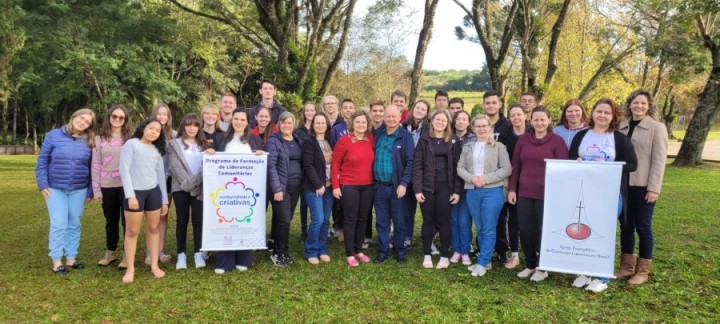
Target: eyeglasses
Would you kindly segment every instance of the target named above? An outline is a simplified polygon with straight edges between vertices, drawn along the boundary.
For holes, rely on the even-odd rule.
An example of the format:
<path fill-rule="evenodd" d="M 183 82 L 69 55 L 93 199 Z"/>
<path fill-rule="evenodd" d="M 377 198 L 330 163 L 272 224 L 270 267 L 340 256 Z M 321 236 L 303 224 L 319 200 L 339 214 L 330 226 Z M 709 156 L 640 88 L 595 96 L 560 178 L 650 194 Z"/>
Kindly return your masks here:
<path fill-rule="evenodd" d="M 326 102 L 328 103 L 324 103 L 324 105 L 337 105 L 337 102 Z"/>
<path fill-rule="evenodd" d="M 484 129 L 489 128 L 489 125 L 474 125 L 473 127 L 477 129 Z"/>
<path fill-rule="evenodd" d="M 115 114 L 111 115 L 111 118 L 114 120 L 123 121 L 125 120 L 125 116 L 113 115 Z"/>

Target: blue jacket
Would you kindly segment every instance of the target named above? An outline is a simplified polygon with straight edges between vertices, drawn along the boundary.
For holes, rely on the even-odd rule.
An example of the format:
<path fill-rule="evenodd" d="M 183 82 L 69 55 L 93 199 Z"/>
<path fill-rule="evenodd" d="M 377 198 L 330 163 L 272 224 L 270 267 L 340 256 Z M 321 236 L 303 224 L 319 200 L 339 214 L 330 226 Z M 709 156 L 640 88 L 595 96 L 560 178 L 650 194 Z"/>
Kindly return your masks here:
<path fill-rule="evenodd" d="M 290 154 L 283 142 L 283 138 L 281 133 L 273 133 L 265 144 L 264 149 L 268 154 L 268 180 L 269 192 L 274 193 L 282 192 L 287 193 L 287 181 L 289 177 L 290 159 Z M 293 139 L 297 144 L 299 148 L 301 148 L 299 140 L 293 133 Z M 302 180 L 302 175 L 299 176 Z"/>
<path fill-rule="evenodd" d="M 348 129 L 346 121 L 341 117 L 340 116 L 332 126 L 331 131 L 332 129 L 332 142 L 333 146 L 342 136 L 348 134 Z"/>
<path fill-rule="evenodd" d="M 92 197 L 92 188 L 90 185 L 90 170 L 92 151 L 87 142 L 85 137 L 76 139 L 67 133 L 67 124 L 47 133 L 46 137 L 42 144 L 36 168 L 36 180 L 39 191 L 47 188 L 73 190 L 87 188 L 88 192 L 86 197 Z"/>
<path fill-rule="evenodd" d="M 392 160 L 393 166 L 392 181 L 395 187 L 402 185 L 407 187 L 411 180 L 412 175 L 415 147 L 412 134 L 400 125 L 392 148 Z M 380 142 L 379 139 L 380 135 L 387 132 L 385 124 L 376 129 L 373 135 L 375 136 L 375 145 Z"/>

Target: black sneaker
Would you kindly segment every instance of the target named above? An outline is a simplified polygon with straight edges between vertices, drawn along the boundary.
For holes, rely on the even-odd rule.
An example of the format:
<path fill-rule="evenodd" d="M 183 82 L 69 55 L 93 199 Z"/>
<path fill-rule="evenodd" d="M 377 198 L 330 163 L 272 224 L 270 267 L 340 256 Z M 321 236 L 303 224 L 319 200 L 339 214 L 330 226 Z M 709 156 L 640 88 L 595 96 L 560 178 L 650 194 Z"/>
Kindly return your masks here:
<path fill-rule="evenodd" d="M 293 264 L 294 262 L 294 260 L 289 254 L 285 253 L 284 252 L 283 256 L 287 264 Z"/>
<path fill-rule="evenodd" d="M 283 267 L 286 265 L 285 261 L 286 263 L 285 259 L 282 254 L 272 254 L 270 257 L 270 258 L 274 265 L 279 267 Z"/>
<path fill-rule="evenodd" d="M 267 242 L 266 247 L 267 245 L 267 250 L 271 253 L 273 253 L 275 245 L 274 246 L 274 241 L 271 239 L 270 238 Z"/>

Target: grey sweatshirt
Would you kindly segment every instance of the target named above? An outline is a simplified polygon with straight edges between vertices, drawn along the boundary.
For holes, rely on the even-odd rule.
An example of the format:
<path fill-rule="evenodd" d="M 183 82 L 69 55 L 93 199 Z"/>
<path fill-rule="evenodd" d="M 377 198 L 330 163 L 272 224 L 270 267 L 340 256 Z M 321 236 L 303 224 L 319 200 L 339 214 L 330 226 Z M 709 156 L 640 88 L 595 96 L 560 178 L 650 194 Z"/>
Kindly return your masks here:
<path fill-rule="evenodd" d="M 159 186 L 162 194 L 162 200 L 163 204 L 168 204 L 167 189 L 165 183 L 165 174 L 163 160 L 156 147 L 150 144 L 144 144 L 138 138 L 134 138 L 127 141 L 123 146 L 120 156 L 120 166 L 119 170 L 125 195 L 126 198 L 135 197 L 135 190 L 149 190 Z"/>

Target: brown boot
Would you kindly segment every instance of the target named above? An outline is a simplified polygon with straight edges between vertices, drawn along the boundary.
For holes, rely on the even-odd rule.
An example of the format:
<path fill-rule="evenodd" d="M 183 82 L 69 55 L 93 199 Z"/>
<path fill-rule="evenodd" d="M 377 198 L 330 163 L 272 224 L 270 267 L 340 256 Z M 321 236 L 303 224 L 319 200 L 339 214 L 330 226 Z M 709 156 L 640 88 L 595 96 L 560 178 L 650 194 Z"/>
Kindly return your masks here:
<path fill-rule="evenodd" d="M 631 276 L 635 274 L 635 270 L 636 262 L 637 257 L 633 254 L 627 254 L 621 254 L 620 270 L 614 274 L 617 279 L 623 279 L 627 277 Z"/>
<path fill-rule="evenodd" d="M 640 285 L 645 283 L 648 281 L 648 277 L 651 269 L 651 264 L 652 260 L 645 259 L 641 258 L 638 258 L 637 266 L 637 270 L 634 276 L 631 277 L 628 281 L 629 284 L 634 285 Z"/>
<path fill-rule="evenodd" d="M 105 266 L 106 266 L 117 260 L 117 252 L 108 250 L 109 251 L 106 251 L 105 255 L 98 263 L 98 265 Z"/>
<path fill-rule="evenodd" d="M 121 261 L 118 266 L 119 269 L 126 269 L 127 267 L 127 262 L 125 257 L 123 255 L 123 257 Z"/>

